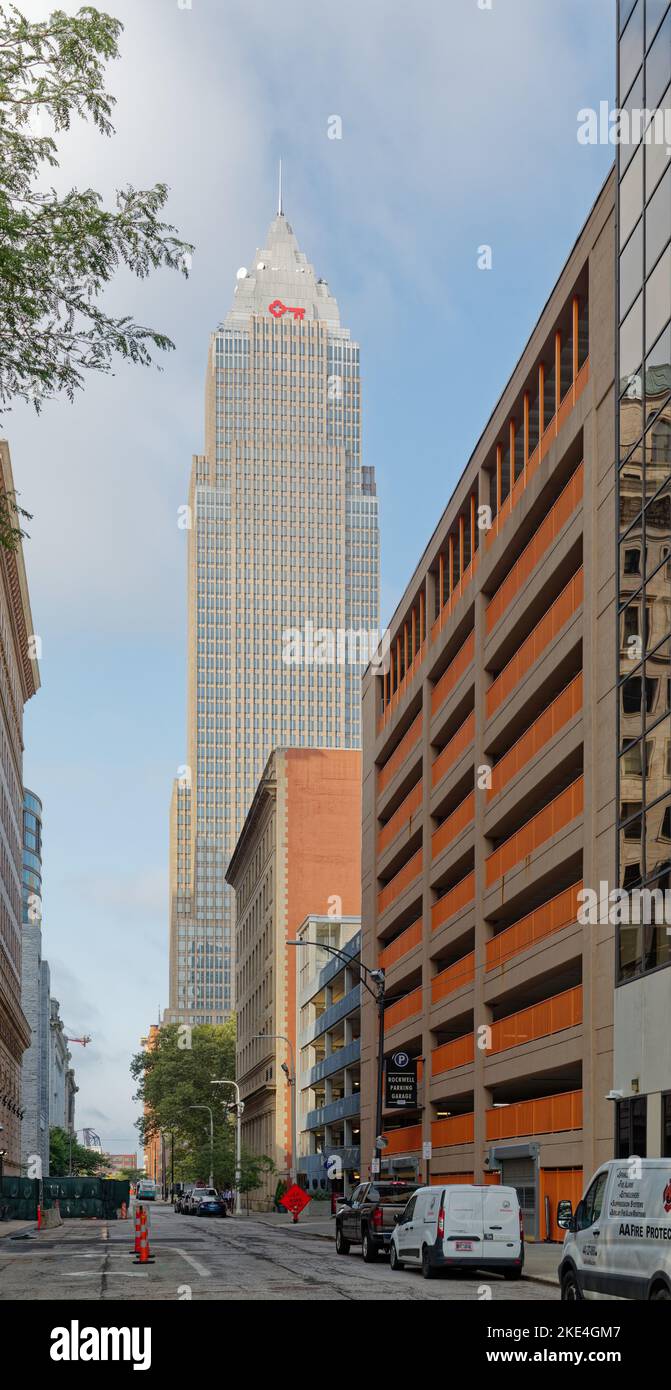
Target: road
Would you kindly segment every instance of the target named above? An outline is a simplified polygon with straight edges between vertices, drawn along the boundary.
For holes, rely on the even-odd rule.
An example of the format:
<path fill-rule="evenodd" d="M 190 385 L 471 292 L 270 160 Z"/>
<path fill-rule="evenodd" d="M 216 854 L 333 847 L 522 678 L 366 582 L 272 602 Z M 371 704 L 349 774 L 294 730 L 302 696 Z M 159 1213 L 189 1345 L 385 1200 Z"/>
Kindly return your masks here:
<path fill-rule="evenodd" d="M 155 1262 L 143 1268 L 133 1263 L 131 1222 L 73 1220 L 54 1231 L 44 1231 L 29 1240 L 0 1240 L 0 1300 L 70 1299 L 140 1301 L 221 1300 L 327 1300 L 346 1301 L 389 1300 L 452 1301 L 488 1298 L 519 1301 L 558 1300 L 558 1289 L 524 1280 L 514 1285 L 494 1277 L 462 1278 L 451 1273 L 429 1282 L 417 1271 L 392 1272 L 386 1259 L 366 1265 L 358 1253 L 338 1257 L 332 1242 L 293 1227 L 270 1226 L 253 1216 L 236 1219 L 201 1218 L 176 1215 L 170 1207 L 159 1204 L 151 1210 L 150 1248 Z"/>

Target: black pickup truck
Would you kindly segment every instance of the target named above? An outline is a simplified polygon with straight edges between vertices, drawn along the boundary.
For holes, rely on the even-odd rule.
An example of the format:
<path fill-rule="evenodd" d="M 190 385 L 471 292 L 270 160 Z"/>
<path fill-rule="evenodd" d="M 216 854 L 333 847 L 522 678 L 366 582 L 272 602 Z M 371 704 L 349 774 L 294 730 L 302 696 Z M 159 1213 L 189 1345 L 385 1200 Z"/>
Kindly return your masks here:
<path fill-rule="evenodd" d="M 403 1211 L 409 1199 L 417 1189 L 417 1184 L 404 1181 L 380 1180 L 361 1183 L 353 1192 L 351 1198 L 341 1205 L 336 1217 L 336 1250 L 339 1255 L 348 1255 L 352 1245 L 361 1245 L 363 1257 L 366 1262 L 374 1261 L 379 1253 L 388 1250 L 397 1215 Z"/>

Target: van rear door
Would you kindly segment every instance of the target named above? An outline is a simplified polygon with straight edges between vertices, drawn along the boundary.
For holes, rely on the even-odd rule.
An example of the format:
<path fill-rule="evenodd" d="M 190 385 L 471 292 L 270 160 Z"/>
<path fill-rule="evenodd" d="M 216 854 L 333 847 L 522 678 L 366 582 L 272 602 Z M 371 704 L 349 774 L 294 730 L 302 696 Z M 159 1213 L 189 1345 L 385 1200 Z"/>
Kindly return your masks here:
<path fill-rule="evenodd" d="M 483 1244 L 483 1208 L 482 1189 L 471 1186 L 451 1187 L 446 1191 L 445 1210 L 445 1230 L 443 1248 L 445 1257 L 455 1261 L 460 1259 L 478 1261 L 482 1258 Z"/>
<path fill-rule="evenodd" d="M 484 1187 L 483 1215 L 484 1255 L 487 1260 L 496 1259 L 517 1259 L 521 1252 L 519 1204 L 515 1188 L 494 1185 Z"/>

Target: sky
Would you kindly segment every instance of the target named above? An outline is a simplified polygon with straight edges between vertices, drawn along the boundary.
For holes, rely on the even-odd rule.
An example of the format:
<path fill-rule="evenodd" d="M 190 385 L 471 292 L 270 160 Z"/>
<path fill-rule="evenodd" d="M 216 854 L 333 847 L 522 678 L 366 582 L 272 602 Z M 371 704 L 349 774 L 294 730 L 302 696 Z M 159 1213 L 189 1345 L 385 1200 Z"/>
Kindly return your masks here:
<path fill-rule="evenodd" d="M 4 419 L 20 503 L 33 515 L 25 552 L 35 630 L 42 638 L 41 689 L 26 709 L 24 780 L 44 801 L 43 943 L 68 1034 L 91 1034 L 89 1047 L 72 1046 L 78 1087 L 76 1124 L 97 1129 L 107 1152 L 128 1152 L 138 1147 L 129 1059 L 168 1000 L 168 812 L 172 780 L 185 755 L 186 553 L 177 510 L 186 501 L 191 455 L 203 450 L 203 398 L 208 337 L 231 305 L 237 268 L 251 263 L 276 209 L 278 158 L 283 159 L 284 209 L 302 248 L 338 298 L 342 320 L 362 347 L 363 461 L 376 467 L 381 516 L 382 622 L 388 621 L 538 317 L 612 162 L 612 147 L 579 145 L 577 112 L 614 98 L 614 0 L 416 0 L 320 0 L 109 0 L 105 7 L 122 21 L 121 58 L 108 69 L 116 135 L 108 140 L 80 121 L 60 141 L 59 189 L 93 186 L 110 206 L 118 186 L 169 184 L 168 218 L 195 247 L 190 279 L 165 271 L 141 283 L 122 271 L 105 297 L 105 306 L 167 333 L 176 345 L 155 370 L 120 366 L 114 375 L 91 377 L 74 402 L 50 402 L 39 415 L 19 403 Z M 21 0 L 20 9 L 32 20 L 47 16 L 50 4 Z M 492 270 L 478 270 L 478 247 L 492 247 Z"/>

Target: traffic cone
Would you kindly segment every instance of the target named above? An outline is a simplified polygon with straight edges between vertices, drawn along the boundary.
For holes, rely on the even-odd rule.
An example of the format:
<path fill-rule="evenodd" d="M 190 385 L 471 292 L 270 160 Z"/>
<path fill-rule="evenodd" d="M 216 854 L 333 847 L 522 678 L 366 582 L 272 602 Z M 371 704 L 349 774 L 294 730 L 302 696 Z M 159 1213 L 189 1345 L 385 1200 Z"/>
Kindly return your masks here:
<path fill-rule="evenodd" d="M 139 1252 L 137 1256 L 135 1262 L 140 1264 L 153 1263 L 154 1261 L 150 1254 L 147 1220 L 146 1212 L 142 1208 Z"/>
<path fill-rule="evenodd" d="M 135 1218 L 135 1236 L 134 1249 L 132 1253 L 137 1257 L 140 1251 L 140 1239 L 142 1224 L 142 1207 L 136 1207 Z"/>

